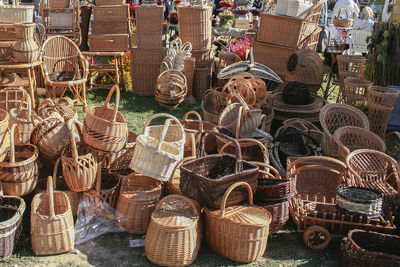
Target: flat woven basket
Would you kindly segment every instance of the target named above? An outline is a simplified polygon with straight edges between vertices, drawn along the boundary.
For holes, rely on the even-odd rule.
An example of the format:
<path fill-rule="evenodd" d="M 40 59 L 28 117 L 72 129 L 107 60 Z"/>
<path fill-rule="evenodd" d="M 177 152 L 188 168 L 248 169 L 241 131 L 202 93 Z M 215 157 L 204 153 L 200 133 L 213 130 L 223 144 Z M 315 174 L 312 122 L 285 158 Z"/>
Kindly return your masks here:
<path fill-rule="evenodd" d="M 0 242 L 0 257 L 5 258 L 10 257 L 18 241 L 21 230 L 21 224 L 23 215 L 26 207 L 25 202 L 21 197 L 4 195 L 2 188 L 0 183 L 0 235 L 1 233 Z"/>
<path fill-rule="evenodd" d="M 210 210 L 207 208 L 204 209 L 205 217 L 205 235 L 208 246 L 218 253 L 229 259 L 239 262 L 247 263 L 255 261 L 263 255 L 266 249 L 269 232 L 269 228 L 272 218 L 271 214 L 266 210 L 259 207 L 253 206 L 253 198 L 252 189 L 249 184 L 242 182 L 236 182 L 230 186 L 224 194 L 221 204 L 220 210 Z M 239 205 L 226 208 L 226 202 L 231 192 L 235 189 L 242 186 L 245 187 L 249 195 L 249 205 Z"/>
<path fill-rule="evenodd" d="M 118 86 L 113 86 L 112 88 L 107 96 L 104 106 L 99 106 L 91 108 L 87 114 L 84 123 L 83 138 L 86 144 L 98 150 L 109 152 L 117 152 L 124 147 L 128 134 L 127 124 L 125 119 L 122 114 L 118 111 L 120 96 L 120 91 Z M 115 108 L 113 109 L 107 106 L 114 92 L 116 93 L 115 104 Z"/>
<path fill-rule="evenodd" d="M 169 195 L 160 200 L 151 216 L 151 220 L 146 234 L 145 243 L 145 249 L 146 257 L 154 264 L 165 266 L 185 266 L 189 265 L 196 259 L 202 240 L 202 226 L 200 218 L 200 206 L 193 200 L 181 195 Z"/>
<path fill-rule="evenodd" d="M 54 188 L 51 175 L 49 176 L 46 192 L 39 193 L 33 198 L 31 206 L 31 243 L 33 251 L 35 255 L 51 255 L 63 253 L 73 250 L 74 246 L 75 233 L 74 232 L 74 224 L 71 207 L 68 197 L 64 192 L 54 190 Z"/>

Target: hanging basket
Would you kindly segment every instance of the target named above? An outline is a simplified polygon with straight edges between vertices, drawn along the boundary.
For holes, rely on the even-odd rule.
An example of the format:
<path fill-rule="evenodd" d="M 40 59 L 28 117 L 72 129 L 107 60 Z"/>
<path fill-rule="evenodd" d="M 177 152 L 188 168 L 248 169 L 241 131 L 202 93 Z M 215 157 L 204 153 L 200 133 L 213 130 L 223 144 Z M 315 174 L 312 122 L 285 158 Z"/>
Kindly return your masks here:
<path fill-rule="evenodd" d="M 11 146 L 6 152 L 6 156 L 3 162 L 0 162 L 0 180 L 5 193 L 9 195 L 20 196 L 26 195 L 33 191 L 33 190 L 36 185 L 38 177 L 38 156 L 39 152 L 36 146 L 31 144 L 15 144 L 16 141 L 19 141 L 19 128 L 15 123 L 11 128 L 10 140 Z"/>
<path fill-rule="evenodd" d="M 217 208 L 221 205 L 221 200 L 225 191 L 234 183 L 239 180 L 244 181 L 250 184 L 253 192 L 257 189 L 257 178 L 258 166 L 242 160 L 241 150 L 238 142 L 234 139 L 219 133 L 208 131 L 203 131 L 196 159 L 186 161 L 182 164 L 180 169 L 181 173 L 180 188 L 184 195 L 196 200 L 201 204 L 213 208 Z M 234 144 L 236 149 L 235 156 L 224 154 L 204 155 L 204 139 L 206 134 L 214 135 L 226 139 Z M 235 191 L 228 200 L 227 204 L 230 206 L 241 202 L 247 200 L 248 196 L 245 191 Z"/>
<path fill-rule="evenodd" d="M 229 259 L 239 262 L 247 263 L 255 261 L 263 255 L 266 249 L 269 231 L 269 227 L 272 217 L 268 211 L 262 208 L 253 206 L 253 198 L 252 189 L 249 184 L 242 182 L 236 182 L 230 186 L 223 196 L 220 209 L 212 211 L 207 208 L 204 209 L 205 217 L 205 235 L 208 246 L 218 253 Z M 232 191 L 241 186 L 245 186 L 249 195 L 249 206 L 240 205 L 226 208 L 226 203 L 228 198 Z"/>
<path fill-rule="evenodd" d="M 191 264 L 196 259 L 202 240 L 202 227 L 200 217 L 200 206 L 193 200 L 181 195 L 169 195 L 160 200 L 151 216 L 151 220 L 146 234 L 145 243 L 145 249 L 146 257 L 154 264 L 165 266 L 186 266 Z"/>
<path fill-rule="evenodd" d="M 120 96 L 120 91 L 118 86 L 113 86 L 107 96 L 104 106 L 99 106 L 91 108 L 87 114 L 84 123 L 83 138 L 86 144 L 98 150 L 106 152 L 119 152 L 125 145 L 128 133 L 127 124 L 125 119 L 122 114 L 118 111 Z M 115 108 L 113 109 L 108 106 L 111 97 L 114 92 L 116 93 L 115 104 Z"/>
<path fill-rule="evenodd" d="M 54 191 L 53 181 L 51 176 L 48 177 L 47 191 L 37 194 L 32 201 L 31 208 L 31 243 L 33 251 L 35 255 L 51 255 L 63 253 L 73 250 L 74 246 L 75 233 L 74 232 L 74 223 L 70 203 L 66 193 L 59 191 Z"/>
<path fill-rule="evenodd" d="M 130 167 L 135 171 L 162 181 L 168 180 L 177 162 L 183 158 L 185 138 L 184 130 L 178 119 L 168 114 L 161 113 L 151 116 L 145 123 L 142 134 L 138 136 L 135 148 Z M 168 117 L 161 129 L 159 126 L 149 126 L 151 121 L 160 117 Z M 161 134 L 154 136 L 152 135 L 152 131 L 158 132 Z M 170 125 L 172 119 L 176 124 Z"/>
<path fill-rule="evenodd" d="M 62 153 L 61 158 L 63 174 L 65 180 L 68 186 L 72 191 L 77 192 L 82 192 L 90 190 L 95 184 L 95 182 L 98 165 L 94 157 L 87 146 L 82 142 L 77 145 L 74 136 L 72 126 L 80 123 L 76 120 L 73 119 L 68 121 L 68 127 L 70 130 L 70 134 L 69 138 L 71 143 Z M 80 126 L 77 126 L 76 129 L 80 129 Z"/>
<path fill-rule="evenodd" d="M 131 234 L 145 234 L 150 222 L 151 216 L 161 196 L 161 183 L 153 178 L 136 173 L 132 173 L 123 179 L 116 209 L 117 213 L 117 221 L 123 228 L 127 232 Z"/>
<path fill-rule="evenodd" d="M 24 212 L 26 207 L 25 202 L 22 198 L 15 196 L 4 196 L 1 184 L 0 182 L 0 214 L 1 218 L 0 225 L 0 257 L 5 258 L 9 257 L 13 252 L 15 246 L 18 241 L 21 230 L 21 224 Z"/>

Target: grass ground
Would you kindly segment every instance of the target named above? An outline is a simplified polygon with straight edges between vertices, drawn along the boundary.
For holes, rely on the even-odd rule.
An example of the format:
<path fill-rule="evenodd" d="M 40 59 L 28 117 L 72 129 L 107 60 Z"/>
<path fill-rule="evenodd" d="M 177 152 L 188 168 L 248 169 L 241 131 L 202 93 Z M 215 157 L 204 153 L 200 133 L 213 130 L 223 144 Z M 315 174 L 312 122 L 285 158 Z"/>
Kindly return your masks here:
<path fill-rule="evenodd" d="M 61 255 L 42 257 L 35 257 L 31 248 L 29 234 L 30 200 L 32 196 L 26 197 L 27 207 L 24 217 L 24 230 L 14 254 L 8 259 L 0 261 L 0 266 L 128 266 L 152 266 L 145 256 L 144 248 L 129 248 L 129 240 L 143 237 L 122 233 L 110 233 L 87 242 L 77 247 L 75 251 Z M 285 266 L 338 266 L 338 260 L 339 254 L 338 249 L 339 239 L 334 239 L 325 251 L 314 251 L 303 245 L 301 233 L 297 233 L 295 224 L 289 221 L 285 229 L 279 233 L 269 237 L 267 250 L 264 256 L 256 262 L 243 266 L 275 266 L 280 267 Z M 140 133 L 144 123 L 148 117 L 156 113 L 165 112 L 180 118 L 189 110 L 195 110 L 201 112 L 200 104 L 190 105 L 182 105 L 175 109 L 171 110 L 160 107 L 153 97 L 143 97 L 135 95 L 129 92 L 121 92 L 120 110 L 128 122 L 128 128 Z M 235 266 L 241 264 L 228 260 L 212 251 L 203 244 L 193 266 Z M 107 94 L 107 90 L 98 90 L 88 93 L 88 102 L 89 106 L 103 105 Z M 85 115 L 79 107 L 79 118 L 82 122 Z"/>

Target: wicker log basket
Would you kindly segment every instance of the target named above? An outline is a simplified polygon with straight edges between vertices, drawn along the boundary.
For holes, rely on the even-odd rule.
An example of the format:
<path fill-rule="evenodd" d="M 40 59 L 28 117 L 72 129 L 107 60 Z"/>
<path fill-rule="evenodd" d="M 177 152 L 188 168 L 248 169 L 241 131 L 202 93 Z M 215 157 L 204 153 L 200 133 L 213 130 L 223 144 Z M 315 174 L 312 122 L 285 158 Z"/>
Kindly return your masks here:
<path fill-rule="evenodd" d="M 127 124 L 125 119 L 122 114 L 118 111 L 120 96 L 120 92 L 119 87 L 116 85 L 112 87 L 107 96 L 104 106 L 99 106 L 91 108 L 86 115 L 84 123 L 83 138 L 86 144 L 98 150 L 106 152 L 118 152 L 124 147 L 128 134 Z M 116 95 L 114 109 L 107 107 L 114 91 Z"/>
<path fill-rule="evenodd" d="M 205 233 L 207 244 L 213 250 L 227 258 L 236 261 L 246 263 L 253 262 L 262 256 L 265 251 L 267 243 L 269 231 L 269 227 L 272 217 L 268 211 L 259 207 L 253 206 L 253 195 L 251 186 L 244 182 L 236 182 L 230 186 L 223 196 L 220 209 L 212 211 L 207 208 L 204 209 L 205 217 Z M 233 190 L 241 186 L 245 187 L 249 195 L 249 205 L 239 205 L 226 208 L 226 203 L 229 196 Z"/>
<path fill-rule="evenodd" d="M 181 195 L 169 195 L 160 200 L 151 216 L 151 220 L 146 234 L 145 243 L 145 249 L 146 257 L 154 264 L 165 266 L 185 266 L 189 265 L 196 259 L 202 240 L 202 226 L 200 218 L 200 206 L 193 200 Z"/>
<path fill-rule="evenodd" d="M 63 192 L 54 190 L 53 182 L 51 176 L 48 177 L 47 191 L 37 194 L 32 201 L 31 208 L 31 243 L 33 251 L 35 255 L 51 255 L 63 253 L 73 250 L 74 246 L 75 233 L 74 232 L 74 223 L 70 203 L 67 195 Z"/>
<path fill-rule="evenodd" d="M 161 188 L 161 182 L 150 177 L 136 173 L 132 173 L 123 179 L 117 204 L 116 209 L 117 213 L 116 218 L 117 222 L 121 225 L 126 232 L 133 234 L 145 234 L 150 222 L 151 216 L 161 196 L 162 191 Z"/>
<path fill-rule="evenodd" d="M 36 185 L 38 177 L 38 156 L 39 152 L 37 146 L 30 144 L 14 144 L 19 141 L 19 127 L 15 124 L 11 127 L 10 142 L 10 148 L 6 150 L 6 156 L 3 162 L 0 162 L 0 180 L 5 193 L 9 195 L 20 196 L 26 195 L 33 191 L 33 190 Z"/>
<path fill-rule="evenodd" d="M 1 234 L 0 241 L 0 257 L 5 258 L 10 257 L 18 241 L 21 230 L 20 223 L 21 225 L 23 215 L 26 207 L 25 202 L 21 197 L 4 195 L 2 188 L 1 183 L 0 184 L 0 234 Z"/>
<path fill-rule="evenodd" d="M 398 236 L 375 232 L 357 229 L 349 232 L 347 237 L 344 238 L 340 246 L 340 258 L 341 266 L 347 267 L 354 266 L 359 266 L 370 267 L 381 266 L 394 267 L 400 265 L 400 254 L 398 249 L 400 245 L 400 237 Z"/>
<path fill-rule="evenodd" d="M 98 164 L 90 150 L 83 142 L 76 144 L 76 143 L 72 128 L 75 124 L 77 129 L 80 129 L 79 121 L 72 119 L 68 121 L 68 127 L 70 130 L 70 135 L 69 137 L 71 145 L 62 152 L 61 158 L 63 175 L 66 182 L 68 186 L 72 191 L 77 192 L 82 192 L 90 190 L 95 184 L 97 170 L 98 168 Z"/>
<path fill-rule="evenodd" d="M 151 116 L 145 123 L 142 134 L 138 136 L 134 152 L 130 166 L 135 171 L 162 181 L 167 181 L 170 177 L 173 169 L 179 160 L 183 158 L 185 139 L 184 129 L 178 119 L 168 114 L 161 113 Z M 149 126 L 151 121 L 160 117 L 166 117 L 167 119 L 163 126 Z M 172 119 L 176 124 L 170 125 Z"/>
<path fill-rule="evenodd" d="M 216 132 L 204 131 L 201 137 L 200 145 L 198 149 L 197 158 L 183 163 L 180 168 L 181 173 L 180 188 L 183 194 L 210 208 L 219 208 L 225 191 L 234 183 L 239 180 L 248 182 L 251 186 L 253 193 L 256 189 L 257 185 L 257 179 L 258 167 L 246 161 L 242 160 L 241 150 L 237 141 L 232 138 Z M 236 149 L 234 156 L 228 154 L 204 155 L 204 140 L 206 134 L 215 135 L 226 139 L 234 144 Z M 249 196 L 243 191 L 235 191 L 227 201 L 228 206 L 234 205 L 246 200 Z"/>

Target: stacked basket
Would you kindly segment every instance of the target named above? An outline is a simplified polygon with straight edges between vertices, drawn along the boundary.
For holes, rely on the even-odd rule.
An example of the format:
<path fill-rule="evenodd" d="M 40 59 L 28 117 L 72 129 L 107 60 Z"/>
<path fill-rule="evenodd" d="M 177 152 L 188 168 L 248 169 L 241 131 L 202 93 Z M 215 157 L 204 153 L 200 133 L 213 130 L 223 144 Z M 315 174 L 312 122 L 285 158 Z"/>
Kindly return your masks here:
<path fill-rule="evenodd" d="M 306 49 L 315 50 L 318 42 L 320 28 L 318 27 L 318 23 L 322 7 L 322 2 L 319 2 L 310 9 L 304 17 L 291 17 L 265 13 L 261 14 L 260 20 L 260 26 L 257 35 L 257 41 L 255 41 L 253 50 L 255 61 L 263 64 L 269 67 L 280 76 L 284 76 L 286 67 L 289 57 L 299 49 Z"/>
<path fill-rule="evenodd" d="M 142 5 L 135 8 L 137 42 L 137 48 L 132 48 L 132 64 L 131 68 L 132 72 L 132 84 L 133 92 L 142 95 L 154 95 L 154 90 L 159 72 L 160 63 L 161 63 L 166 54 L 166 50 L 162 46 L 162 33 L 163 11 L 163 6 L 150 5 Z"/>
<path fill-rule="evenodd" d="M 193 81 L 193 95 L 197 100 L 201 100 L 201 95 L 203 91 L 210 88 L 211 80 L 211 64 L 213 60 L 211 53 L 211 33 L 212 27 L 211 23 L 212 11 L 212 7 L 208 5 L 198 4 L 193 3 L 189 6 L 182 6 L 178 7 L 179 27 L 179 35 L 183 42 L 190 42 L 193 48 L 191 52 L 193 57 L 196 58 Z"/>

